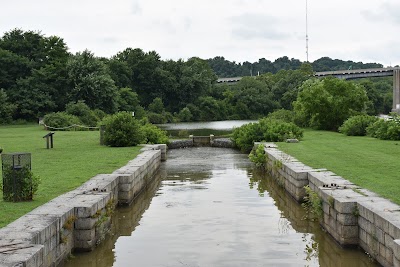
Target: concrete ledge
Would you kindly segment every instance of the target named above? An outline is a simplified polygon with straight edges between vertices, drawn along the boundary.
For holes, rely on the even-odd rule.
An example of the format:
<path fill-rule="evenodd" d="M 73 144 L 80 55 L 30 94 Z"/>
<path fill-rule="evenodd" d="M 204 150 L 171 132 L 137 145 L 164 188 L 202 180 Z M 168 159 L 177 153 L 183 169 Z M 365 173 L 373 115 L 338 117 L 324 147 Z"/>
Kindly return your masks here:
<path fill-rule="evenodd" d="M 20 266 L 39 267 L 56 266 L 65 259 L 73 250 L 90 251 L 102 240 L 110 228 L 111 224 L 111 215 L 118 204 L 128 204 L 150 183 L 160 164 L 164 153 L 164 159 L 166 159 L 166 145 L 153 145 L 144 147 L 139 155 L 124 166 L 110 174 L 98 174 L 74 190 L 55 198 L 18 219 L 0 230 L 0 266 Z"/>
<path fill-rule="evenodd" d="M 323 227 L 341 246 L 360 246 L 380 263 L 384 266 L 400 266 L 400 206 L 368 190 L 361 188 L 330 171 L 323 169 L 314 169 L 301 163 L 296 159 L 278 150 L 276 145 L 272 143 L 255 143 L 255 147 L 262 144 L 268 157 L 266 165 L 268 170 L 281 186 L 285 188 L 292 197 L 301 203 L 305 195 L 304 186 L 308 185 L 321 198 L 323 214 L 319 221 Z"/>

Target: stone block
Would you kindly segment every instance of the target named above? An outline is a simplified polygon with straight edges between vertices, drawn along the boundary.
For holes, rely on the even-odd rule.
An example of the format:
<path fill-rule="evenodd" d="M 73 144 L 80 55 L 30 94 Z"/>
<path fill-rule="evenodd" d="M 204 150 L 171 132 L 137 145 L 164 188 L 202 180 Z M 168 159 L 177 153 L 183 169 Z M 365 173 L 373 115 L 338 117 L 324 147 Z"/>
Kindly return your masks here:
<path fill-rule="evenodd" d="M 351 239 L 358 238 L 359 230 L 358 226 L 340 226 L 339 225 L 338 230 L 339 235 L 345 239 Z"/>
<path fill-rule="evenodd" d="M 400 267 L 400 260 L 394 257 L 393 260 L 394 260 L 393 265 L 395 267 Z"/>
<path fill-rule="evenodd" d="M 389 224 L 389 230 L 388 232 L 390 236 L 394 239 L 400 239 L 400 222 L 398 221 L 390 221 Z"/>
<path fill-rule="evenodd" d="M 344 214 L 340 213 L 338 214 L 337 215 L 337 219 L 340 224 L 345 225 L 357 225 L 358 223 L 358 219 L 355 215 L 351 214 Z"/>
<path fill-rule="evenodd" d="M 389 235 L 386 232 L 384 235 L 384 245 L 391 250 L 394 251 L 395 247 L 394 239 Z"/>
<path fill-rule="evenodd" d="M 75 213 L 78 218 L 86 218 L 91 217 L 99 210 L 103 208 L 104 208 L 107 203 L 111 198 L 111 197 L 110 193 L 103 193 L 99 192 L 101 193 L 92 194 L 78 195 L 74 200 L 76 204 L 75 205 Z"/>
<path fill-rule="evenodd" d="M 95 244 L 94 240 L 75 240 L 74 243 L 74 250 L 78 251 L 87 252 L 94 250 Z"/>
<path fill-rule="evenodd" d="M 94 228 L 94 226 L 98 220 L 98 218 L 94 218 L 89 217 L 85 218 L 80 218 L 76 220 L 75 225 L 75 229 L 81 230 L 85 230 Z"/>
<path fill-rule="evenodd" d="M 367 241 L 367 232 L 363 229 L 359 228 L 359 237 L 360 241 L 364 242 L 365 244 Z"/>
<path fill-rule="evenodd" d="M 372 223 L 374 222 L 374 212 L 366 206 L 359 203 L 357 203 L 358 213 L 359 211 L 359 216 Z"/>
<path fill-rule="evenodd" d="M 96 232 L 94 227 L 93 229 L 81 230 L 75 230 L 74 233 L 74 241 L 83 241 L 94 240 L 95 238 Z"/>
<path fill-rule="evenodd" d="M 120 192 L 124 192 L 131 191 L 134 186 L 134 183 L 120 183 L 119 186 L 119 190 Z"/>
<path fill-rule="evenodd" d="M 0 265 L 6 266 L 11 267 L 9 266 L 33 267 L 42 266 L 44 258 L 43 251 L 43 245 L 30 245 L 26 244 L 25 247 L 20 246 L 20 249 L 17 249 L 7 254 L 0 253 Z M 21 263 L 23 265 L 17 265 Z"/>
<path fill-rule="evenodd" d="M 369 227 L 370 222 L 363 217 L 362 216 L 358 216 L 358 223 L 359 227 L 365 231 L 366 231 L 370 228 Z"/>
<path fill-rule="evenodd" d="M 393 241 L 394 245 L 393 243 L 394 246 L 393 251 L 395 259 L 396 257 L 399 261 L 400 259 L 400 239 L 395 240 Z"/>
<path fill-rule="evenodd" d="M 379 254 L 383 259 L 384 257 L 385 262 L 386 262 L 390 265 L 388 266 L 393 266 L 393 251 L 388 248 L 383 244 L 380 243 L 380 247 Z"/>

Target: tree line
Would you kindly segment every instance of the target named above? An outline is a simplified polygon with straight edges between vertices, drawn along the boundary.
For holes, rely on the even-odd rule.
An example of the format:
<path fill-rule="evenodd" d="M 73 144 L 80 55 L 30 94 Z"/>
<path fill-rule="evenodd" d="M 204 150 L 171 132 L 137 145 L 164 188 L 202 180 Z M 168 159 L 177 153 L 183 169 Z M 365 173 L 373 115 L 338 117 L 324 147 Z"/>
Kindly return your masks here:
<path fill-rule="evenodd" d="M 48 37 L 39 32 L 14 29 L 4 34 L 0 39 L 0 123 L 9 123 L 16 120 L 33 121 L 50 113 L 64 111 L 76 103 L 82 108 L 82 102 L 99 116 L 120 111 L 134 112 L 138 118 L 147 117 L 150 122 L 161 123 L 176 121 L 194 121 L 236 119 L 258 119 L 277 109 L 292 109 L 302 84 L 312 76 L 313 71 L 325 70 L 325 67 L 341 69 L 346 62 L 324 58 L 309 64 L 285 57 L 276 60 L 272 63 L 262 58 L 258 63 L 247 63 L 239 64 L 226 61 L 223 57 L 205 60 L 195 57 L 185 60 L 161 60 L 160 55 L 155 51 L 146 52 L 139 48 L 128 48 L 109 58 L 97 57 L 91 52 L 87 50 L 73 54 L 68 51 L 68 47 L 62 38 L 55 36 Z M 356 81 L 365 88 L 369 100 L 367 107 L 370 114 L 382 113 L 391 108 L 391 80 L 383 78 Z M 217 76 L 245 76 L 244 72 L 239 72 L 244 66 L 247 71 L 251 68 L 254 74 L 260 72 L 258 77 L 246 77 L 234 85 L 220 85 L 216 83 Z M 379 67 L 381 64 L 371 63 L 367 64 L 359 63 L 364 67 Z M 359 67 L 354 62 L 353 67 Z"/>
<path fill-rule="evenodd" d="M 253 76 L 266 73 L 272 73 L 274 74 L 281 70 L 294 70 L 299 68 L 304 63 L 299 60 L 294 58 L 290 59 L 286 56 L 281 57 L 272 62 L 272 61 L 262 58 L 255 62 L 251 63 L 247 61 L 240 63 L 230 61 L 220 56 L 218 56 L 207 60 L 210 65 L 218 77 L 230 77 Z M 328 57 L 323 57 L 321 58 L 309 63 L 315 72 L 340 70 L 355 69 L 380 68 L 384 65 L 377 63 L 369 63 L 355 62 L 350 60 L 346 61 L 336 59 L 332 59 Z"/>

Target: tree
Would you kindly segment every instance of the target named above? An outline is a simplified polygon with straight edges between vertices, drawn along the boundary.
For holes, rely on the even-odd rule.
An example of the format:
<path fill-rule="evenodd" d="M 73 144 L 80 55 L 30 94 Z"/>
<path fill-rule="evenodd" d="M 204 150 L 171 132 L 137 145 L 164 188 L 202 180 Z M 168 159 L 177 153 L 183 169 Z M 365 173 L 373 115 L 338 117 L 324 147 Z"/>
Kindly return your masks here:
<path fill-rule="evenodd" d="M 31 66 L 30 61 L 26 58 L 18 55 L 10 51 L 0 48 L 0 87 L 9 92 L 13 86 L 15 86 L 17 80 L 21 78 L 25 78 L 31 74 Z"/>
<path fill-rule="evenodd" d="M 117 110 L 117 89 L 111 77 L 105 64 L 101 60 L 97 58 L 89 51 L 85 50 L 84 52 L 78 53 L 70 58 L 67 64 L 67 71 L 69 80 L 72 84 L 72 88 L 68 94 L 68 100 L 71 102 L 76 102 L 82 100 L 92 109 L 99 109 L 111 114 Z"/>
<path fill-rule="evenodd" d="M 234 112 L 238 118 L 243 119 L 253 119 L 266 116 L 270 112 L 278 108 L 279 108 L 279 104 L 275 101 L 269 87 L 263 82 L 250 77 L 245 77 L 232 87 L 231 91 L 225 91 L 227 105 L 234 106 Z"/>
<path fill-rule="evenodd" d="M 159 114 L 161 114 L 166 111 L 165 110 L 163 102 L 161 98 L 159 97 L 158 97 L 154 99 L 153 100 L 152 104 L 151 102 L 148 108 L 149 111 L 152 112 Z"/>
<path fill-rule="evenodd" d="M 52 98 L 50 94 L 51 89 L 44 81 L 40 79 L 40 75 L 34 75 L 23 79 L 19 79 L 16 84 L 14 88 L 10 93 L 10 98 L 17 107 L 17 112 L 16 116 L 19 118 L 31 121 L 36 120 L 46 114 L 55 110 L 56 105 Z"/>
<path fill-rule="evenodd" d="M 179 112 L 178 117 L 181 122 L 187 122 L 191 121 L 191 120 L 193 116 L 191 113 L 190 109 L 187 107 L 184 108 Z"/>
<path fill-rule="evenodd" d="M 5 89 L 0 89 L 0 124 L 6 124 L 11 122 L 16 108 L 16 106 L 8 101 L 8 99 L 7 95 L 4 90 Z"/>
<path fill-rule="evenodd" d="M 366 104 L 368 100 L 365 90 L 362 86 L 354 83 L 330 77 L 322 80 L 314 79 L 310 79 L 303 83 L 300 89 L 297 100 L 294 104 L 294 109 L 301 122 L 306 125 L 325 130 L 337 130 L 343 123 L 346 119 L 353 115 L 357 115 L 365 112 Z"/>

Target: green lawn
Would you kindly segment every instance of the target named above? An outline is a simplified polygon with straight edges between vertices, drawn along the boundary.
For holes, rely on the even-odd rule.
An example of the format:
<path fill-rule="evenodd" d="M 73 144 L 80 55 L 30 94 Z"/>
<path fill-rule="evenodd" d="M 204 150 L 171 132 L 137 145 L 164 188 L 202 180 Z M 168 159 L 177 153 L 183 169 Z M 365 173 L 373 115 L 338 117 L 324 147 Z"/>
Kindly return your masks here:
<path fill-rule="evenodd" d="M 40 205 L 61 194 L 74 189 L 97 174 L 104 173 L 110 173 L 122 166 L 135 157 L 139 153 L 140 147 L 114 148 L 99 145 L 99 131 L 79 131 L 55 132 L 54 137 L 54 149 L 46 149 L 46 143 L 43 137 L 47 132 L 41 126 L 33 125 L 23 126 L 0 126 L 0 146 L 4 149 L 3 153 L 24 152 L 30 152 L 32 155 L 32 171 L 35 175 L 39 175 L 42 181 L 34 201 L 18 203 L 4 202 L 2 198 L 2 194 L 0 191 L 0 227 L 2 227 Z"/>
<path fill-rule="evenodd" d="M 377 193 L 386 198 L 390 199 L 400 205 L 400 141 L 385 141 L 367 137 L 354 137 L 332 132 L 305 130 L 304 139 L 299 143 L 278 143 L 279 149 L 293 156 L 305 164 L 315 168 L 326 168 L 360 186 Z"/>

